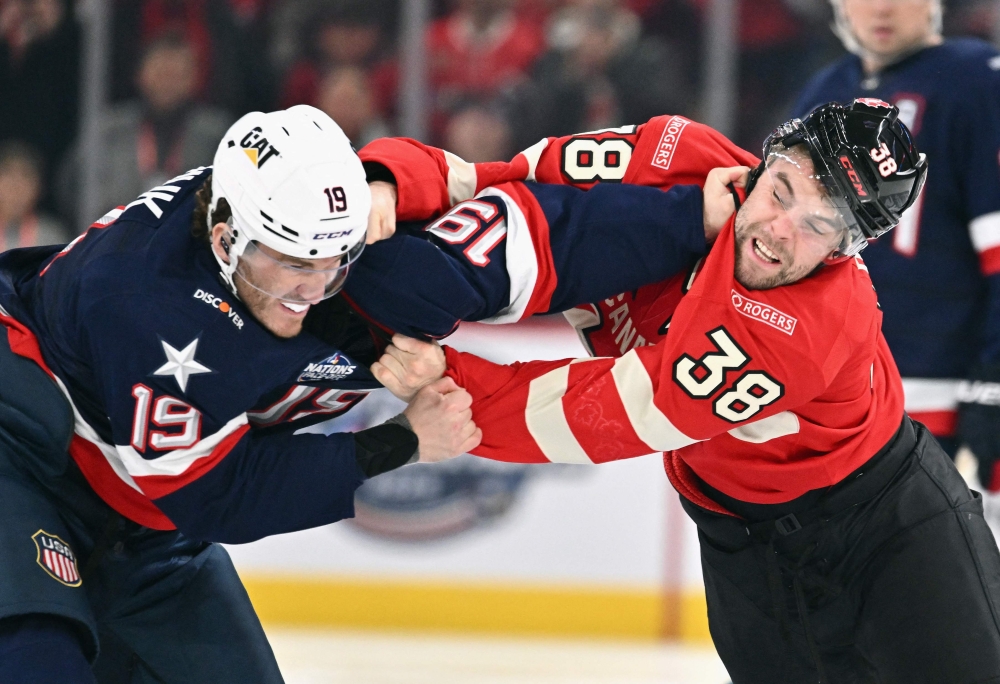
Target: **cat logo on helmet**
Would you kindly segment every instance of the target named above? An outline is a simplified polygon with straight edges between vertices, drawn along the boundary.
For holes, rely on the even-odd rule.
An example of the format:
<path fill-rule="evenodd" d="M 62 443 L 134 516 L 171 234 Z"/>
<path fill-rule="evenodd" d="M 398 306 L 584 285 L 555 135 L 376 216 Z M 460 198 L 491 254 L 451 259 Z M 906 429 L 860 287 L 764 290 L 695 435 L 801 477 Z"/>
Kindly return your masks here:
<path fill-rule="evenodd" d="M 267 139 L 261 136 L 263 130 L 259 127 L 255 127 L 241 139 L 240 144 L 250 161 L 259 169 L 273 156 L 281 156 L 279 150 L 269 143 Z"/>

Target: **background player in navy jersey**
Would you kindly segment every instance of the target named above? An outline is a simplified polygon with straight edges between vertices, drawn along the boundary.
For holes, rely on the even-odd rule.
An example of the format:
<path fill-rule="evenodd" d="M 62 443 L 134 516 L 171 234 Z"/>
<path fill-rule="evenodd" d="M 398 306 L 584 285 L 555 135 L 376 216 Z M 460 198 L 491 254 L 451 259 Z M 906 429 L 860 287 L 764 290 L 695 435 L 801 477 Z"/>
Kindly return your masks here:
<path fill-rule="evenodd" d="M 425 393 L 388 424 L 351 434 L 300 434 L 295 430 L 344 412 L 380 385 L 366 370 L 367 328 L 338 311 L 335 296 L 364 246 L 370 199 L 361 162 L 334 121 L 317 110 L 304 106 L 269 114 L 249 113 L 230 128 L 216 153 L 214 169 L 195 169 L 148 191 L 67 246 L 8 251 L 0 263 L 0 682 L 41 684 L 127 681 L 280 683 L 276 662 L 238 576 L 219 541 L 238 542 L 334 522 L 353 514 L 353 493 L 365 479 L 418 459 L 429 462 L 456 456 L 479 442 L 467 394 L 449 381 Z M 302 332 L 310 309 L 329 308 L 321 334 Z"/>
<path fill-rule="evenodd" d="M 942 39 L 941 30 L 942 0 L 833 0 L 837 32 L 850 54 L 816 75 L 803 91 L 792 115 L 802 116 L 826 101 L 848 102 L 856 97 L 876 97 L 895 104 L 933 168 L 920 199 L 904 215 L 893 235 L 872 245 L 864 254 L 884 312 L 883 332 L 902 374 L 907 413 L 924 423 L 953 457 L 963 441 L 979 459 L 980 481 L 991 490 L 1000 489 L 1000 385 L 1000 278 L 1000 51 L 977 39 Z"/>

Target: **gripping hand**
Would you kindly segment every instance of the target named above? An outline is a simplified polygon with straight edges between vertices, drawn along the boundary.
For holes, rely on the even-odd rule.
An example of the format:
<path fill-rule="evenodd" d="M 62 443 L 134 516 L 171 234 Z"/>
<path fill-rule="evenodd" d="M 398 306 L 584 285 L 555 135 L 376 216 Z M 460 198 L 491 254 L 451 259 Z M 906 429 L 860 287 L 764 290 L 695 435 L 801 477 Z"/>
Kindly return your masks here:
<path fill-rule="evenodd" d="M 371 373 L 400 400 L 410 402 L 420 389 L 441 378 L 444 374 L 446 367 L 444 352 L 436 342 L 425 342 L 396 334 L 380 359 L 371 366 Z"/>

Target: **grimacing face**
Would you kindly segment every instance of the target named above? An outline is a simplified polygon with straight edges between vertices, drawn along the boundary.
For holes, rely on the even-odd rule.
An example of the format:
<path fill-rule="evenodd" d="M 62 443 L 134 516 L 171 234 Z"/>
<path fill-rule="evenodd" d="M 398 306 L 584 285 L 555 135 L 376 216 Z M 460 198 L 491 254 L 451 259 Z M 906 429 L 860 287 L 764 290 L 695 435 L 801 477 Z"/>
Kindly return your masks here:
<path fill-rule="evenodd" d="M 935 0 L 843 0 L 843 11 L 853 34 L 864 50 L 879 62 L 890 63 L 897 57 L 910 51 L 940 41 L 932 22 Z"/>
<path fill-rule="evenodd" d="M 330 279 L 330 269 L 335 269 L 340 263 L 341 257 L 307 260 L 286 256 L 262 244 L 257 244 L 256 248 L 268 258 L 241 259 L 239 269 L 233 279 L 239 297 L 257 321 L 275 335 L 284 338 L 292 338 L 301 333 L 304 320 L 310 308 L 324 299 L 326 289 Z M 212 248 L 228 264 L 229 259 L 222 247 L 221 240 L 229 229 L 226 223 L 217 223 L 212 230 Z M 282 293 L 281 298 L 267 293 Z"/>
<path fill-rule="evenodd" d="M 749 290 L 763 290 L 793 283 L 805 278 L 839 247 L 843 233 L 839 213 L 826 198 L 826 193 L 820 181 L 811 175 L 813 167 L 808 155 L 794 153 L 773 161 L 761 176 L 737 214 L 735 225 L 735 276 L 738 282 Z"/>

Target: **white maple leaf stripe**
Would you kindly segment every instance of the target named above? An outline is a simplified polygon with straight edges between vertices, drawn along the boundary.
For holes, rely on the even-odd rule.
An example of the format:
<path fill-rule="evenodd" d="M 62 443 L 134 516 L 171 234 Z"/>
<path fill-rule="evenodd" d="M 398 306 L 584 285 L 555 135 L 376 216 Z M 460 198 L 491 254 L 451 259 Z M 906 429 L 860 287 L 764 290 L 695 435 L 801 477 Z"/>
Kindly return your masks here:
<path fill-rule="evenodd" d="M 594 464 L 573 433 L 566 417 L 562 400 L 567 390 L 570 364 L 555 369 L 530 381 L 525 417 L 527 429 L 544 455 L 552 462 L 582 464 Z"/>
<path fill-rule="evenodd" d="M 611 371 L 618 393 L 632 426 L 639 439 L 650 447 L 652 451 L 668 451 L 678 449 L 700 441 L 688 436 L 675 427 L 668 417 L 654 404 L 654 388 L 648 372 L 638 356 L 637 350 L 633 349 L 622 357 L 617 359 Z"/>

